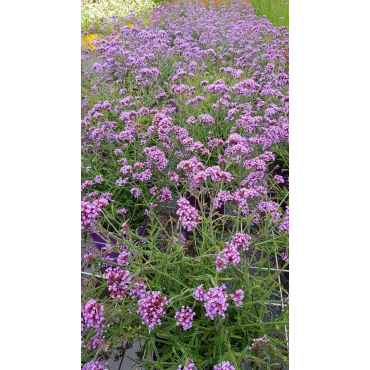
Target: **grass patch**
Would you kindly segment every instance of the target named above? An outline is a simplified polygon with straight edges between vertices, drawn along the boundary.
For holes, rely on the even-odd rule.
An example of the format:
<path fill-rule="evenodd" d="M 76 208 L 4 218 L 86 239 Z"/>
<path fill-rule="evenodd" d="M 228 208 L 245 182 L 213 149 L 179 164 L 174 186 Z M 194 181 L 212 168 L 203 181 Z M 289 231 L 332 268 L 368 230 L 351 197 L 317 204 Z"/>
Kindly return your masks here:
<path fill-rule="evenodd" d="M 289 26 L 289 0 L 251 0 L 255 8 L 257 16 L 261 16 L 265 15 L 274 25 L 279 26 Z"/>

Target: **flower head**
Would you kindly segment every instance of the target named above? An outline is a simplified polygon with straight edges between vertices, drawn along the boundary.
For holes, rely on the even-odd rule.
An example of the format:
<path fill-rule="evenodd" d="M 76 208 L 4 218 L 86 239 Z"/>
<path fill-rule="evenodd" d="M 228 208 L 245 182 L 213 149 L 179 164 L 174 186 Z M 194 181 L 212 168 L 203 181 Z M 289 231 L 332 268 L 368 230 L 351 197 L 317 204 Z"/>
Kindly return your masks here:
<path fill-rule="evenodd" d="M 165 314 L 163 307 L 168 304 L 167 297 L 163 297 L 159 291 L 154 291 L 152 292 L 147 292 L 145 296 L 140 299 L 138 303 L 139 307 L 138 312 L 140 315 L 144 324 L 148 325 L 149 329 L 153 330 L 156 325 L 161 325 L 161 319 Z"/>
<path fill-rule="evenodd" d="M 217 286 L 209 289 L 206 293 L 204 297 L 204 304 L 206 311 L 205 315 L 209 317 L 213 320 L 217 316 L 225 317 L 225 313 L 229 305 L 227 302 L 227 295 L 225 291 L 225 284 L 220 287 Z"/>
<path fill-rule="evenodd" d="M 98 361 L 91 360 L 83 366 L 81 370 L 108 370 L 108 364 L 106 363 L 103 364 L 102 362 Z"/>
<path fill-rule="evenodd" d="M 181 325 L 185 331 L 192 327 L 193 316 L 194 318 L 195 314 L 190 307 L 186 307 L 182 306 L 181 310 L 177 312 L 176 311 L 175 318 L 177 320 L 176 325 Z"/>
<path fill-rule="evenodd" d="M 195 289 L 194 294 L 195 299 L 199 301 L 204 301 L 205 296 L 206 292 L 203 286 L 203 284 L 201 284 Z"/>
<path fill-rule="evenodd" d="M 248 250 L 248 247 L 250 243 L 251 239 L 251 238 L 248 234 L 244 233 L 236 233 L 232 238 L 230 243 L 234 246 L 244 251 L 244 250 Z"/>
<path fill-rule="evenodd" d="M 223 361 L 222 363 L 215 365 L 213 369 L 216 370 L 235 370 L 235 367 L 231 365 L 229 361 Z"/>
<path fill-rule="evenodd" d="M 191 358 L 188 363 L 184 366 L 180 365 L 178 366 L 177 370 L 197 370 L 197 368 Z"/>
<path fill-rule="evenodd" d="M 237 249 L 237 247 L 230 243 L 226 243 L 226 246 L 217 257 L 215 262 L 216 266 L 216 271 L 219 272 L 227 268 L 227 265 L 230 264 L 235 265 L 240 262 L 240 255 Z"/>
<path fill-rule="evenodd" d="M 126 294 L 129 289 L 129 283 L 131 279 L 130 272 L 122 269 L 118 267 L 110 267 L 104 272 L 103 276 L 107 281 L 109 293 L 112 298 L 118 298 L 121 300 L 123 300 Z"/>
<path fill-rule="evenodd" d="M 201 220 L 201 219 L 198 215 L 198 210 L 191 206 L 189 201 L 184 198 L 180 198 L 177 202 L 179 208 L 176 212 L 176 213 L 180 218 L 182 225 L 186 230 L 190 231 L 194 229 Z"/>
<path fill-rule="evenodd" d="M 235 304 L 237 307 L 242 305 L 242 301 L 244 297 L 244 293 L 242 289 L 238 289 L 233 293 L 230 294 L 230 296 L 233 300 Z"/>

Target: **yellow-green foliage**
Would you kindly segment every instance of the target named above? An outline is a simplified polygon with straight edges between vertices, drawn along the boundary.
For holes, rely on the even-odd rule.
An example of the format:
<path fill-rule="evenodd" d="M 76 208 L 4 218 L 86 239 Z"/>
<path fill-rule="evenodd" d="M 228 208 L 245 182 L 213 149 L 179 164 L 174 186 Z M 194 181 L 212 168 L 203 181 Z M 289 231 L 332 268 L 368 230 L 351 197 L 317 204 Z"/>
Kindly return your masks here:
<path fill-rule="evenodd" d="M 155 6 L 155 0 L 95 0 L 95 3 L 91 0 L 84 0 L 81 5 L 81 26 L 84 31 L 92 24 L 99 24 L 104 19 L 108 18 L 113 15 L 119 16 L 120 17 L 129 15 L 130 11 L 134 11 L 138 15 L 144 15 Z"/>

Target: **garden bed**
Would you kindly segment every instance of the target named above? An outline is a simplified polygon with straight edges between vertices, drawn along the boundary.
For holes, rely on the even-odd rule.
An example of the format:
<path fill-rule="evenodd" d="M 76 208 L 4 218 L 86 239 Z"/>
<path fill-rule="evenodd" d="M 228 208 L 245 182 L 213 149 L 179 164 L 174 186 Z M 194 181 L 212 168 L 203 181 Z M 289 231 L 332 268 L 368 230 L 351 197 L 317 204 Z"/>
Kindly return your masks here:
<path fill-rule="evenodd" d="M 181 1 L 161 5 L 152 15 L 149 23 L 134 17 L 112 18 L 91 27 L 99 36 L 87 40 L 82 49 L 82 180 L 81 223 L 83 239 L 82 268 L 82 361 L 84 370 L 103 369 L 107 360 L 110 370 L 129 365 L 127 351 L 117 349 L 129 343 L 143 343 L 146 350 L 136 357 L 138 369 L 214 370 L 269 369 L 285 368 L 288 363 L 289 259 L 289 177 L 288 132 L 289 97 L 288 33 L 286 28 L 276 28 L 265 18 L 257 18 L 252 7 L 242 0 L 214 5 L 193 1 Z"/>

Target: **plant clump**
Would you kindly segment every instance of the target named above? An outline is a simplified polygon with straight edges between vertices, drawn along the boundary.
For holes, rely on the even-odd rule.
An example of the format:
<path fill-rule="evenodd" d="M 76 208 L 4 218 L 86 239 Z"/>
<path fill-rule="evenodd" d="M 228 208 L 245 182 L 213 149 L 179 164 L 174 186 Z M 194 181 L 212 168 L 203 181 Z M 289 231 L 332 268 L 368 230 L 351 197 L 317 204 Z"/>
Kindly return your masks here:
<path fill-rule="evenodd" d="M 288 267 L 289 215 L 289 69 L 287 58 L 289 34 L 286 27 L 275 27 L 265 18 L 258 18 L 250 5 L 241 0 L 210 5 L 197 1 L 177 1 L 160 5 L 151 15 L 151 23 L 146 23 L 131 14 L 104 19 L 105 34 L 91 40 L 91 47 L 82 49 L 81 152 L 81 229 L 84 238 L 91 242 L 83 253 L 83 263 L 92 273 L 82 292 L 81 324 L 83 369 L 104 369 L 113 345 L 135 339 L 145 342 L 146 352 L 140 360 L 140 367 L 147 369 L 240 370 L 246 358 L 251 368 L 271 368 L 288 363 L 288 293 L 279 276 Z M 274 309 L 284 299 L 284 307 L 278 312 Z"/>

